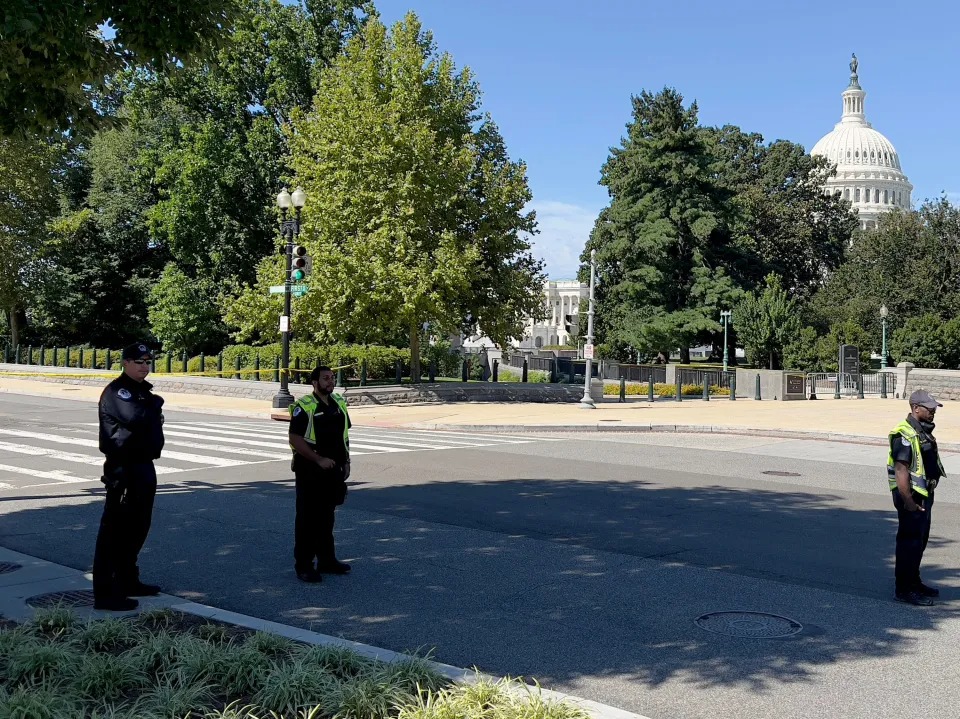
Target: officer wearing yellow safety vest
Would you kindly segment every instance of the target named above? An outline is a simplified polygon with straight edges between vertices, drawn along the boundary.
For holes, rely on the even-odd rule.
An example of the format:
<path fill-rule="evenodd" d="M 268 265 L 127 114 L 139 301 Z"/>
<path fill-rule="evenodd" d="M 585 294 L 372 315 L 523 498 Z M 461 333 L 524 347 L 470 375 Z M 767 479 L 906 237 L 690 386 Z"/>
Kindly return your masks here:
<path fill-rule="evenodd" d="M 321 365 L 313 370 L 310 377 L 314 392 L 301 398 L 289 408 L 291 417 L 289 432 L 290 445 L 294 453 L 292 465 L 296 480 L 296 507 L 294 555 L 297 577 L 302 581 L 310 583 L 320 582 L 322 573 L 347 574 L 351 566 L 336 559 L 333 532 L 336 507 L 343 504 L 347 493 L 346 480 L 350 475 L 349 434 L 350 422 L 346 401 L 341 395 L 333 393 L 335 384 L 332 369 Z"/>
<path fill-rule="evenodd" d="M 934 491 L 945 474 L 939 455 L 937 443 L 933 436 L 935 412 L 941 405 L 927 391 L 919 390 L 912 393 L 909 400 L 911 413 L 890 432 L 887 468 L 889 485 L 898 514 L 899 523 L 896 540 L 895 597 L 899 601 L 915 605 L 928 606 L 933 604 L 933 598 L 939 596 L 939 590 L 924 584 L 920 578 L 920 563 L 929 539 Z"/>

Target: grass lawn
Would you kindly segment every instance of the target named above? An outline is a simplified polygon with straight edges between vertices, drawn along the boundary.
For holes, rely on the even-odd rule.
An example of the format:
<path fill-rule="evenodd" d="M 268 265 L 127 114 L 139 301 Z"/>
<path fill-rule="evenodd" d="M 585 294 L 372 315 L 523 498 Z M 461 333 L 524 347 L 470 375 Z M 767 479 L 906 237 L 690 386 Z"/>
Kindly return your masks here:
<path fill-rule="evenodd" d="M 437 672 L 425 658 L 413 656 L 393 664 L 371 660 L 345 648 L 302 644 L 272 634 L 257 632 L 165 609 L 149 611 L 129 618 L 84 621 L 67 609 L 38 610 L 31 623 L 18 624 L 0 619 L 0 719 L 318 719 L 324 717 L 350 719 L 587 719 L 587 713 L 569 703 L 544 701 L 537 690 L 514 680 L 455 684 Z"/>

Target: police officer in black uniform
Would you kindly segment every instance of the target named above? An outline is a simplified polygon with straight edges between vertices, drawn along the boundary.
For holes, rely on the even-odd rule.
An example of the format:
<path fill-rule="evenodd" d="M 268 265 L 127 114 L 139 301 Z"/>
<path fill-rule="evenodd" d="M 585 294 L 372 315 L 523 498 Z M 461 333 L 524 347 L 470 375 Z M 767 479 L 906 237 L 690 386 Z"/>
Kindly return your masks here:
<path fill-rule="evenodd" d="M 164 444 L 162 407 L 164 399 L 151 393 L 152 385 L 144 380 L 150 371 L 151 352 L 145 343 L 135 343 L 122 351 L 123 373 L 104 388 L 99 404 L 99 449 L 106 457 L 102 480 L 108 490 L 97 539 L 93 567 L 93 586 L 96 610 L 127 611 L 139 606 L 133 596 L 155 596 L 161 587 L 141 582 L 139 577 L 138 558 L 150 528 L 157 482 L 153 461 L 159 457 Z"/>
<path fill-rule="evenodd" d="M 945 474 L 934 435 L 936 410 L 943 405 L 924 390 L 916 390 L 909 398 L 911 413 L 889 433 L 890 449 L 888 461 L 888 476 L 894 504 L 898 513 L 898 530 L 896 538 L 895 573 L 896 587 L 895 596 L 898 601 L 928 607 L 939 594 L 939 590 L 922 582 L 920 576 L 920 566 L 929 538 L 935 490 Z"/>
<path fill-rule="evenodd" d="M 350 422 L 345 399 L 332 391 L 336 385 L 331 367 L 321 366 L 313 370 L 310 377 L 313 393 L 300 398 L 291 408 L 289 440 L 294 453 L 292 465 L 296 480 L 296 508 L 294 557 L 297 576 L 302 582 L 320 583 L 322 573 L 347 574 L 351 565 L 336 559 L 333 533 L 336 507 L 344 503 L 347 491 L 346 482 L 350 472 L 349 442 L 348 437 Z"/>

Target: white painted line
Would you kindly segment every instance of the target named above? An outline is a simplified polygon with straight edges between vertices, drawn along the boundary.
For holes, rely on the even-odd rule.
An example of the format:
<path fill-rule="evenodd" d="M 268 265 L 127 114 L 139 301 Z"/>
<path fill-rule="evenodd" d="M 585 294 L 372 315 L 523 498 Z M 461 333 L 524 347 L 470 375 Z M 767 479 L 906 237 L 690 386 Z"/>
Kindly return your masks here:
<path fill-rule="evenodd" d="M 284 442 L 267 442 L 256 440 L 220 436 L 206 435 L 201 436 L 194 432 L 188 432 L 165 429 L 164 433 L 169 436 L 190 438 L 193 439 L 201 439 L 205 436 L 209 436 L 217 441 L 256 447 L 262 447 L 277 450 L 289 450 L 288 444 Z"/>
<path fill-rule="evenodd" d="M 19 430 L 0 429 L 0 435 L 6 435 L 32 439 L 37 439 L 57 443 L 90 447 L 99 449 L 99 441 L 69 436 Z M 225 467 L 246 464 L 238 460 L 164 450 L 162 458 L 174 459 L 191 463 Z"/>
<path fill-rule="evenodd" d="M 191 432 L 193 437 L 197 439 L 200 435 L 216 437 L 227 436 L 234 436 L 245 437 L 269 435 L 279 437 L 285 437 L 287 433 L 282 434 L 270 432 L 232 431 L 213 427 L 209 427 L 203 424 L 195 424 L 197 425 L 174 423 L 166 423 L 163 430 L 166 432 L 168 428 L 175 430 L 182 430 Z"/>
<path fill-rule="evenodd" d="M 179 439 L 173 439 L 167 438 L 165 447 L 170 445 L 198 449 L 203 449 L 222 453 L 251 456 L 275 460 L 284 459 L 289 459 L 290 454 L 280 454 L 257 449 L 236 447 L 219 444 L 215 444 L 195 442 Z M 166 456 L 166 449 L 164 453 Z"/>
<path fill-rule="evenodd" d="M 484 439 L 493 441 L 500 440 L 521 440 L 525 442 L 537 441 L 550 442 L 564 441 L 564 438 L 547 438 L 530 435 L 524 437 L 522 436 L 506 435 L 498 433 L 494 434 L 482 434 L 455 432 L 450 432 L 439 430 L 410 429 L 404 431 L 420 434 L 430 434 L 438 436 L 449 436 L 452 438 L 459 437 L 479 439 Z"/>
<path fill-rule="evenodd" d="M 99 478 L 86 478 L 73 476 L 69 472 L 62 470 L 45 471 L 36 469 L 32 469 L 13 465 L 0 464 L 0 471 L 21 474 L 40 479 L 54 480 L 58 483 L 82 483 L 86 482 L 99 481 Z M 12 485 L 0 483 L 0 488 L 5 489 L 10 489 L 14 488 Z"/>
<path fill-rule="evenodd" d="M 350 442 L 351 452 L 355 448 L 370 450 L 375 450 L 380 452 L 389 453 L 414 451 L 411 449 L 406 449 L 395 447 L 391 447 L 378 445 L 368 444 L 364 442 L 356 442 L 352 439 Z"/>
<path fill-rule="evenodd" d="M 448 449 L 462 447 L 473 447 L 496 446 L 505 442 L 492 443 L 473 440 L 463 440 L 450 437 L 436 437 L 436 440 L 447 446 L 429 445 L 418 445 L 410 440 L 422 440 L 435 439 L 428 435 L 416 435 L 380 432 L 371 432 L 367 430 L 355 433 L 362 438 L 369 437 L 375 441 L 381 441 L 387 443 L 397 443 L 409 446 L 424 446 L 439 449 Z M 522 442 L 512 441 L 508 444 L 517 444 Z"/>
<path fill-rule="evenodd" d="M 96 466 L 102 466 L 104 460 L 100 457 L 60 451 L 47 448 L 30 445 L 6 442 L 0 442 L 0 451 L 6 451 L 33 456 L 43 456 L 63 461 Z M 166 467 L 156 467 L 156 473 L 161 474 L 176 473 L 178 469 Z"/>

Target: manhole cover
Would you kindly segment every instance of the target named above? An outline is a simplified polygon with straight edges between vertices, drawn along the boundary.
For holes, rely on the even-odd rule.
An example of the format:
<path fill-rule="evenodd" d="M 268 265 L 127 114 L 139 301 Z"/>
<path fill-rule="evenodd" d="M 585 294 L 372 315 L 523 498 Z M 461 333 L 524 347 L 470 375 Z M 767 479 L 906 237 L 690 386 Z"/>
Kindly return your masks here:
<path fill-rule="evenodd" d="M 802 625 L 790 619 L 777 615 L 757 612 L 735 611 L 706 613 L 695 620 L 697 626 L 707 631 L 732 637 L 762 639 L 787 637 L 796 634 L 802 630 Z"/>
<path fill-rule="evenodd" d="M 787 471 L 768 470 L 762 472 L 762 474 L 774 476 L 789 477 L 798 477 L 802 475 L 800 473 Z"/>
<path fill-rule="evenodd" d="M 18 570 L 22 568 L 22 565 L 10 562 L 0 562 L 0 574 L 4 574 L 13 572 Z"/>
<path fill-rule="evenodd" d="M 26 604 L 34 608 L 50 608 L 59 606 L 64 607 L 82 607 L 93 606 L 94 602 L 94 598 L 92 590 L 73 590 L 69 591 L 62 591 L 32 596 L 26 599 Z"/>

